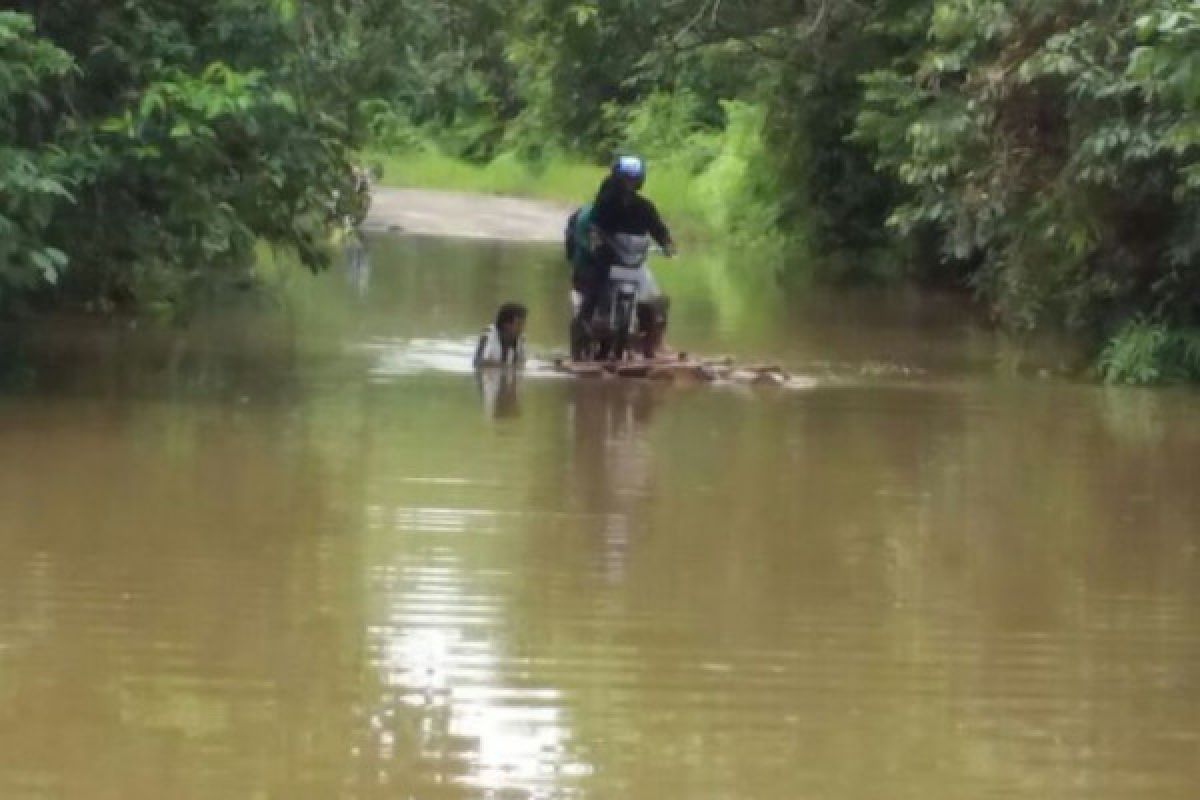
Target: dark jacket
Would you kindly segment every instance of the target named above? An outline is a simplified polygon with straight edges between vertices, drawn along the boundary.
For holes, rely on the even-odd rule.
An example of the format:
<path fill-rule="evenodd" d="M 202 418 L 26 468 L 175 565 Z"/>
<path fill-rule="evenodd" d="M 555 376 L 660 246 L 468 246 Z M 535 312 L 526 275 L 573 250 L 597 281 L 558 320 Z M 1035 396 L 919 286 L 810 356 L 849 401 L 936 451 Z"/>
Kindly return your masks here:
<path fill-rule="evenodd" d="M 671 235 L 653 203 L 636 192 L 629 189 L 620 178 L 610 175 L 600 187 L 591 216 L 591 222 L 604 233 L 615 234 L 650 235 L 665 250 L 672 242 Z"/>

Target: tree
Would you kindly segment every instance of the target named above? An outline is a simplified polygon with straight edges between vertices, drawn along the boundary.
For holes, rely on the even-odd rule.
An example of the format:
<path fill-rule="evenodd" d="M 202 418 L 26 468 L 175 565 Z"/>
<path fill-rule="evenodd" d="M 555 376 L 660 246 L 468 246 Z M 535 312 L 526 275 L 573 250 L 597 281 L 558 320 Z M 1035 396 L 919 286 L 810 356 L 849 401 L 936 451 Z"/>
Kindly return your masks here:
<path fill-rule="evenodd" d="M 6 13 L 0 69 L 21 79 L 5 83 L 4 147 L 22 157 L 6 158 L 6 183 L 23 180 L 24 194 L 5 205 L 22 211 L 20 255 L 5 256 L 25 266 L 6 270 L 9 292 L 99 307 L 176 307 L 194 290 L 227 278 L 242 279 L 259 240 L 294 248 L 306 265 L 317 269 L 327 261 L 325 242 L 338 189 L 346 196 L 355 149 L 366 140 L 360 105 L 365 92 L 386 80 L 361 67 L 364 16 L 385 6 L 331 1 L 300 5 L 288 2 L 150 0 L 97 6 L 84 0 L 30 5 L 33 15 Z"/>
<path fill-rule="evenodd" d="M 68 54 L 33 35 L 33 23 L 28 17 L 10 12 L 0 12 L 0 308 L 10 302 L 13 295 L 40 284 L 57 282 L 66 262 L 66 253 L 45 243 L 45 233 L 57 204 L 71 199 L 64 186 L 62 154 L 54 148 L 25 142 L 16 136 L 21 116 L 49 104 L 43 86 L 63 79 L 72 71 L 73 63 Z"/>

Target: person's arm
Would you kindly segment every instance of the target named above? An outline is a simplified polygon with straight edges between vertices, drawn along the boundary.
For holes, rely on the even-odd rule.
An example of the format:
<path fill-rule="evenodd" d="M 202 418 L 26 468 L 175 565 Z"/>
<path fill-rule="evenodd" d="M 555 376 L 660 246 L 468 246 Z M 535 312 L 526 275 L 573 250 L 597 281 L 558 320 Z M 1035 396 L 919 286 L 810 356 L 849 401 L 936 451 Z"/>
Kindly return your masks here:
<path fill-rule="evenodd" d="M 480 337 L 473 359 L 473 366 L 477 368 L 487 365 L 484 360 L 484 356 L 487 345 L 487 341 L 488 337 L 486 333 Z"/>
<path fill-rule="evenodd" d="M 564 234 L 565 254 L 568 262 L 573 262 L 575 258 L 576 241 L 575 240 L 576 228 L 580 212 L 577 209 L 568 219 L 566 228 Z"/>
<path fill-rule="evenodd" d="M 611 176 L 602 183 L 595 200 L 591 217 L 592 225 L 609 234 L 614 233 L 619 224 L 622 204 L 621 187 Z"/>
<path fill-rule="evenodd" d="M 654 204 L 646 198 L 642 198 L 644 220 L 646 228 L 658 245 L 670 256 L 674 253 L 674 243 L 670 232 Z"/>

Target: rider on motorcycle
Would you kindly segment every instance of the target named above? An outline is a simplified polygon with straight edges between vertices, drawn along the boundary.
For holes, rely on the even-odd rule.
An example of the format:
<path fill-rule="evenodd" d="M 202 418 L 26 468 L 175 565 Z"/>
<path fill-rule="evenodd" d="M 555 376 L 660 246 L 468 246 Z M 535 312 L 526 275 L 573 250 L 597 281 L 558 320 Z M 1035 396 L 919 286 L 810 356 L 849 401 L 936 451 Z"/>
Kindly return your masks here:
<path fill-rule="evenodd" d="M 583 268 L 576 271 L 575 287 L 582 297 L 577 319 L 586 329 L 607 286 L 611 269 L 620 260 L 612 244 L 612 237 L 619 235 L 650 236 L 670 258 L 675 252 L 673 239 L 654 204 L 640 194 L 646 180 L 646 168 L 642 159 L 634 156 L 625 156 L 618 159 L 601 186 L 590 213 L 590 223 L 596 235 L 590 244 L 588 257 L 583 260 Z M 658 344 L 653 341 L 646 346 L 649 355 Z"/>

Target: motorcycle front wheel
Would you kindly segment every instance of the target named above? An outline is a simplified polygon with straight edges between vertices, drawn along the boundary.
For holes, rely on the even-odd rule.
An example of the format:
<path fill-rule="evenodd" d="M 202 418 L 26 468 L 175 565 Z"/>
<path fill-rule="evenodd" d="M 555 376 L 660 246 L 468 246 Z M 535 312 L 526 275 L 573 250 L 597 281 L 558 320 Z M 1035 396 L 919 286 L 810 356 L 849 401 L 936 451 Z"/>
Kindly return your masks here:
<path fill-rule="evenodd" d="M 625 359 L 628 349 L 629 341 L 633 318 L 633 302 L 631 298 L 623 297 L 617 301 L 614 317 L 613 344 L 611 355 L 613 359 L 619 361 Z"/>

